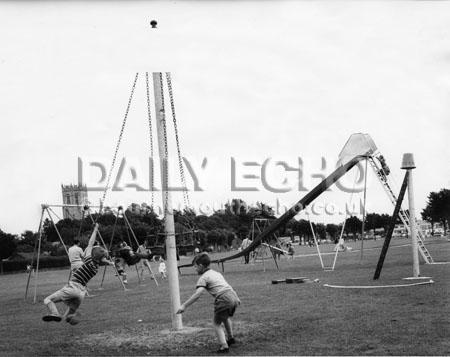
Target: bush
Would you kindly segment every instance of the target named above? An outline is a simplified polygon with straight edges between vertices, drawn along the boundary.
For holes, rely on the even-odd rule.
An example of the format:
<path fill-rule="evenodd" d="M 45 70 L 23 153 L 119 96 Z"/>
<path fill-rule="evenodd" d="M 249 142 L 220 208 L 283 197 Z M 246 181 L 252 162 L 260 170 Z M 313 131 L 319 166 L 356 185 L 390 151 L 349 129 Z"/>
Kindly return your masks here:
<path fill-rule="evenodd" d="M 9 257 L 13 254 L 16 249 L 17 245 L 15 241 L 15 239 L 13 235 L 6 233 L 0 230 L 0 259 L 5 259 Z"/>
<path fill-rule="evenodd" d="M 69 260 L 67 256 L 56 256 L 58 257 L 50 256 L 44 256 L 39 259 L 39 269 L 52 268 L 71 266 Z M 24 259 L 26 260 L 21 260 L 3 261 L 3 272 L 23 271 L 27 271 L 27 266 L 31 264 L 31 259 Z M 36 268 L 37 263 L 35 260 L 32 268 Z"/>
<path fill-rule="evenodd" d="M 178 250 L 180 257 L 181 255 L 185 256 L 189 253 L 193 253 L 194 249 L 194 246 L 192 245 L 183 245 L 185 246 L 180 246 L 179 245 Z"/>

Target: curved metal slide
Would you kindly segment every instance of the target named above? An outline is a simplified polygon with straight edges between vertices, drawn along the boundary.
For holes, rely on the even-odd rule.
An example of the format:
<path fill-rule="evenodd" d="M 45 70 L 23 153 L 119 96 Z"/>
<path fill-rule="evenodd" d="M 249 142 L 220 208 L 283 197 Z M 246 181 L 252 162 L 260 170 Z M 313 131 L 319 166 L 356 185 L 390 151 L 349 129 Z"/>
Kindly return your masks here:
<path fill-rule="evenodd" d="M 212 261 L 214 263 L 220 263 L 239 258 L 249 253 L 255 249 L 282 226 L 284 225 L 337 181 L 360 161 L 366 158 L 366 156 L 372 154 L 370 152 L 354 157 L 339 167 L 287 211 L 277 219 L 272 222 L 264 231 L 259 234 L 247 248 L 235 254 Z M 182 268 L 192 266 L 192 264 L 186 264 L 178 266 L 178 268 Z"/>

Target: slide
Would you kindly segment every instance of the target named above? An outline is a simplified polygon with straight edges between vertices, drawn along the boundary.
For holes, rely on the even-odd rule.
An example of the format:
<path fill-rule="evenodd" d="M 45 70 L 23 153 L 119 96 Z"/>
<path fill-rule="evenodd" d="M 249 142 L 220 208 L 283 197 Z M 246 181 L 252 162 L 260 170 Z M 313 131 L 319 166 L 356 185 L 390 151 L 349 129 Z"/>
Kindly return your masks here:
<path fill-rule="evenodd" d="M 249 253 L 255 249 L 282 226 L 284 225 L 337 181 L 346 173 L 350 170 L 359 162 L 369 156 L 373 155 L 377 149 L 371 138 L 366 134 L 357 133 L 351 136 L 344 147 L 339 156 L 341 165 L 332 173 L 315 187 L 292 207 L 277 219 L 272 222 L 264 231 L 259 234 L 247 248 L 233 255 L 225 257 L 212 261 L 212 263 L 220 263 L 239 258 Z M 192 264 L 183 264 L 177 268 L 192 266 Z M 351 157 L 352 152 L 355 156 Z"/>

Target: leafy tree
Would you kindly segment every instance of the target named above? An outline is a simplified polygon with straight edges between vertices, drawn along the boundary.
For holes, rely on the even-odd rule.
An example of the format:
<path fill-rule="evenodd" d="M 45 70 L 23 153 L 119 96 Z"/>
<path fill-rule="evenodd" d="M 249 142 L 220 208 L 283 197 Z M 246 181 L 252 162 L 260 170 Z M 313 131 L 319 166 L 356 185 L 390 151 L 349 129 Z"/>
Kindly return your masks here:
<path fill-rule="evenodd" d="M 24 245 L 27 245 L 34 246 L 35 242 L 38 237 L 38 233 L 35 233 L 29 230 L 26 230 L 21 234 L 20 243 Z"/>
<path fill-rule="evenodd" d="M 215 230 L 212 230 L 207 233 L 207 243 L 216 247 L 216 249 L 218 245 L 223 245 L 225 242 L 227 237 L 226 236 L 222 230 L 218 229 L 213 229 Z"/>
<path fill-rule="evenodd" d="M 12 255 L 15 251 L 17 245 L 16 240 L 14 235 L 4 232 L 0 229 L 0 259 L 6 259 Z"/>
<path fill-rule="evenodd" d="M 231 203 L 226 203 L 225 206 L 225 210 L 232 213 L 232 214 L 239 215 L 245 214 L 247 211 L 247 204 L 241 199 L 237 199 L 235 198 L 231 200 Z"/>
<path fill-rule="evenodd" d="M 430 204 L 426 204 L 428 205 L 422 210 L 421 215 L 423 220 L 427 221 L 431 224 L 432 230 L 433 235 L 434 233 L 434 225 L 436 222 L 436 218 L 432 211 L 432 208 Z M 430 197 L 429 195 L 428 197 Z"/>
<path fill-rule="evenodd" d="M 347 234 L 350 233 L 355 237 L 357 233 L 360 233 L 362 229 L 362 222 L 359 218 L 355 216 L 350 216 L 346 221 L 344 230 Z"/>
<path fill-rule="evenodd" d="M 327 224 L 325 229 L 333 241 L 335 241 L 337 240 L 340 233 L 340 228 L 338 225 L 334 224 Z"/>
<path fill-rule="evenodd" d="M 26 230 L 21 234 L 20 238 L 17 243 L 17 251 L 20 252 L 32 252 L 34 249 L 35 243 L 38 238 L 38 233 L 35 233 L 29 230 Z"/>
<path fill-rule="evenodd" d="M 315 224 L 313 223 L 314 228 L 316 233 L 317 238 L 324 239 L 326 239 L 326 228 L 324 224 L 320 223 Z"/>
<path fill-rule="evenodd" d="M 8 258 L 15 252 L 16 248 L 16 243 L 15 236 L 4 232 L 0 229 L 0 272 L 3 273 L 3 259 L 7 259 Z"/>
<path fill-rule="evenodd" d="M 450 190 L 446 189 L 442 189 L 438 192 L 431 192 L 428 196 L 427 206 L 425 208 L 422 212 L 422 218 L 429 221 L 433 226 L 435 222 L 440 222 L 443 224 L 445 232 L 448 228 L 448 222 L 450 222 Z"/>
<path fill-rule="evenodd" d="M 384 228 L 386 231 L 391 221 L 391 216 L 387 214 L 370 213 L 366 215 L 365 224 L 365 230 L 370 230 L 380 228 Z"/>

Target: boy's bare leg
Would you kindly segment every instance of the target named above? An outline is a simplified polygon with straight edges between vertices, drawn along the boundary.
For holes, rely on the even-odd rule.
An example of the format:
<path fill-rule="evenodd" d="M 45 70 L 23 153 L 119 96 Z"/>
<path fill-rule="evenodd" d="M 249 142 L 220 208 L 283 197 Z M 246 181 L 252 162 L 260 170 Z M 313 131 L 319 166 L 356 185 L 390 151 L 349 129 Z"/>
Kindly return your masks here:
<path fill-rule="evenodd" d="M 65 321 L 72 325 L 75 325 L 79 323 L 79 320 L 75 318 L 76 313 L 76 309 L 75 309 L 71 307 L 66 311 L 65 316 Z"/>
<path fill-rule="evenodd" d="M 224 324 L 228 339 L 230 339 L 234 338 L 233 333 L 232 326 L 232 322 L 230 318 L 227 318 L 225 322 L 224 320 Z"/>
<path fill-rule="evenodd" d="M 223 329 L 221 324 L 216 324 L 216 322 L 213 323 L 213 324 L 215 332 L 220 344 L 221 348 L 228 348 L 228 346 L 225 335 L 224 329 Z"/>
<path fill-rule="evenodd" d="M 56 316 L 60 316 L 59 312 L 56 306 L 55 302 L 52 301 L 50 297 L 46 297 L 44 300 L 44 304 L 46 305 L 48 309 L 51 314 Z"/>

